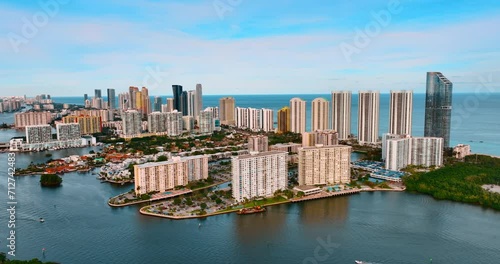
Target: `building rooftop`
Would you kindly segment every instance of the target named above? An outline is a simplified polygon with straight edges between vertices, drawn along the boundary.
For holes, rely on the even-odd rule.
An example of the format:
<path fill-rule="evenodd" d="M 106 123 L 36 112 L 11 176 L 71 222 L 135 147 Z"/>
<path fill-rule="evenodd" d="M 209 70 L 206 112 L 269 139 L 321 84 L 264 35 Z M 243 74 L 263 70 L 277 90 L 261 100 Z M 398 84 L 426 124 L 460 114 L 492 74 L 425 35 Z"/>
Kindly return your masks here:
<path fill-rule="evenodd" d="M 311 190 L 320 189 L 319 187 L 306 185 L 299 185 L 301 186 L 297 186 L 294 188 L 302 191 L 307 191 Z"/>
<path fill-rule="evenodd" d="M 234 157 L 234 159 L 240 159 L 238 160 L 244 159 L 256 157 L 260 157 L 265 156 L 279 154 L 288 154 L 288 152 L 282 151 L 270 151 L 266 152 L 257 152 L 253 154 L 245 155 Z"/>
<path fill-rule="evenodd" d="M 199 155 L 195 156 L 191 156 L 183 157 L 176 156 L 171 159 L 167 161 L 157 162 L 149 162 L 144 164 L 136 165 L 139 168 L 147 168 L 165 165 L 172 164 L 189 160 L 204 158 L 206 157 L 206 158 L 210 157 L 207 155 Z"/>
<path fill-rule="evenodd" d="M 351 146 L 343 145 L 330 145 L 326 146 L 321 144 L 318 144 L 315 146 L 302 147 L 301 149 L 306 149 L 304 150 L 313 149 L 320 149 L 337 148 L 352 148 Z"/>

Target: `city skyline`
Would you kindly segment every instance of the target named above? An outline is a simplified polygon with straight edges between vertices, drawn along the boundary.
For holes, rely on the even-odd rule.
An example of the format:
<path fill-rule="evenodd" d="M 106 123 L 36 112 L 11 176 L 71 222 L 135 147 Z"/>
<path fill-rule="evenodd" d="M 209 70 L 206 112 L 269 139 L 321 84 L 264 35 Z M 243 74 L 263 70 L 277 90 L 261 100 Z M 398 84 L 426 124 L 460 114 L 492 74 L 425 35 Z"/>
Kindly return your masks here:
<path fill-rule="evenodd" d="M 440 70 L 454 80 L 456 92 L 472 91 L 489 73 L 498 72 L 498 54 L 496 50 L 500 34 L 492 25 L 498 24 L 500 3 L 491 1 L 483 5 L 465 2 L 444 1 L 423 6 L 420 2 L 399 1 L 390 9 L 387 1 L 371 1 L 363 4 L 328 1 L 315 5 L 298 2 L 285 4 L 280 1 L 264 4 L 272 8 L 261 8 L 261 1 L 239 2 L 223 13 L 215 7 L 212 1 L 171 1 L 164 3 L 150 1 L 105 3 L 90 1 L 79 3 L 73 1 L 58 5 L 58 11 L 32 36 L 26 37 L 22 30 L 26 24 L 22 18 L 32 19 L 34 14 L 45 14 L 44 9 L 36 2 L 24 3 L 8 0 L 0 3 L 1 17 L 10 22 L 0 25 L 0 31 L 5 37 L 1 45 L 0 54 L 4 59 L 0 67 L 0 74 L 8 77 L 2 85 L 8 95 L 28 94 L 41 89 L 53 94 L 68 96 L 88 87 L 126 87 L 132 84 L 150 88 L 152 94 L 165 94 L 171 84 L 182 83 L 186 87 L 195 87 L 198 82 L 212 89 L 213 94 L 301 93 L 304 87 L 311 87 L 308 92 L 313 93 L 340 88 L 344 90 L 379 90 L 383 93 L 393 90 L 413 89 L 417 94 L 425 91 L 425 83 L 421 78 L 421 72 Z M 354 45 L 356 36 L 372 23 L 380 29 L 362 45 Z M 390 21 L 380 20 L 380 14 L 390 12 Z M 126 42 L 120 41 L 131 34 L 138 37 Z M 499 80 L 492 80 L 491 87 L 499 88 Z M 354 54 L 345 51 L 348 46 L 354 47 Z M 168 51 L 161 43 L 171 43 Z M 137 15 L 138 8 L 148 15 Z M 153 36 L 157 43 L 145 41 Z M 262 61 L 273 62 L 263 68 Z M 281 11 L 277 16 L 274 7 Z M 436 12 L 445 8 L 447 12 Z M 84 49 L 79 46 L 96 48 Z"/>

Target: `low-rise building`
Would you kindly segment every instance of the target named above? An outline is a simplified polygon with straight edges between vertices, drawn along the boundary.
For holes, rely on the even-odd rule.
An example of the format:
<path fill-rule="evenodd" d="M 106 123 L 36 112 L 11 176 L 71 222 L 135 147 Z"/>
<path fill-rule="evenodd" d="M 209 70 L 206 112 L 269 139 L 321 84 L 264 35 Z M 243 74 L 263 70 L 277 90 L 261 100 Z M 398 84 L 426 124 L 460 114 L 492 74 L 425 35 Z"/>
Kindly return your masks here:
<path fill-rule="evenodd" d="M 455 158 L 460 159 L 464 159 L 466 156 L 471 155 L 471 150 L 470 145 L 469 145 L 460 144 L 455 147 L 454 147 L 453 151 L 455 155 Z"/>

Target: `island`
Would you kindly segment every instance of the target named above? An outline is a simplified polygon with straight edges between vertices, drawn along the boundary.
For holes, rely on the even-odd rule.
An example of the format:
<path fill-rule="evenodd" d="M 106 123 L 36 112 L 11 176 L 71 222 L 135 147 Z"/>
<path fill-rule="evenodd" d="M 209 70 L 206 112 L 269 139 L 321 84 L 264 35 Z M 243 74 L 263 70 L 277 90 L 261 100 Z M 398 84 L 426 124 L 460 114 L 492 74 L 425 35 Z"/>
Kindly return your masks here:
<path fill-rule="evenodd" d="M 41 177 L 40 182 L 42 186 L 47 187 L 56 187 L 60 186 L 62 182 L 62 178 L 59 176 L 55 174 L 43 174 Z"/>
<path fill-rule="evenodd" d="M 36 258 L 31 260 L 9 260 L 4 252 L 1 252 L 0 255 L 0 264 L 60 264 L 56 262 L 43 262 Z"/>

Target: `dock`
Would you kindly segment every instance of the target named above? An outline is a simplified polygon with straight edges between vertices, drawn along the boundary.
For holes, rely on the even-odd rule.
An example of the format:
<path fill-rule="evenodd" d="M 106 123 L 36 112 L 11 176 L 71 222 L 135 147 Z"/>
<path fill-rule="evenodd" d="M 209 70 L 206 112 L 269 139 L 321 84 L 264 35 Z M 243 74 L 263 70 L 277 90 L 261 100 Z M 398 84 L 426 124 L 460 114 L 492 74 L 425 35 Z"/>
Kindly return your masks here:
<path fill-rule="evenodd" d="M 291 199 L 292 204 L 293 203 L 312 200 L 318 199 L 322 199 L 337 196 L 347 195 L 360 193 L 362 191 L 358 189 L 353 189 L 351 190 L 347 190 L 335 192 L 323 192 L 307 196 L 304 196 L 300 198 L 295 198 Z"/>

